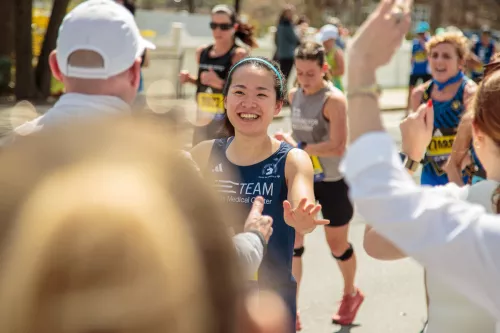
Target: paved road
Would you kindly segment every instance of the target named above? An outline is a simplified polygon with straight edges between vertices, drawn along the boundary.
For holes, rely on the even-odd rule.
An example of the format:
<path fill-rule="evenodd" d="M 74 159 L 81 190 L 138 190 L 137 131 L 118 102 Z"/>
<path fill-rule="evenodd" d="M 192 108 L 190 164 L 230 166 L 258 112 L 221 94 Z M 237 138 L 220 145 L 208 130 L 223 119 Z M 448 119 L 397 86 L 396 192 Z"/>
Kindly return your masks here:
<path fill-rule="evenodd" d="M 344 327 L 332 324 L 330 319 L 337 306 L 337 302 L 341 296 L 343 285 L 342 278 L 334 260 L 329 253 L 322 227 L 306 237 L 306 250 L 304 256 L 304 274 L 299 303 L 304 328 L 302 332 L 307 333 L 329 333 L 333 332 L 342 333 L 350 332 L 357 333 L 419 333 L 425 318 L 425 300 L 423 284 L 423 272 L 420 266 L 410 259 L 393 262 L 383 262 L 372 259 L 364 252 L 362 245 L 364 226 L 363 221 L 357 216 L 351 224 L 350 238 L 358 254 L 358 286 L 364 291 L 366 298 L 355 322 L 360 326 Z M 398 126 L 403 112 L 388 112 L 383 115 L 385 126 L 398 142 L 399 132 Z M 281 128 L 289 130 L 289 118 L 284 118 L 275 121 L 272 126 L 272 132 Z"/>

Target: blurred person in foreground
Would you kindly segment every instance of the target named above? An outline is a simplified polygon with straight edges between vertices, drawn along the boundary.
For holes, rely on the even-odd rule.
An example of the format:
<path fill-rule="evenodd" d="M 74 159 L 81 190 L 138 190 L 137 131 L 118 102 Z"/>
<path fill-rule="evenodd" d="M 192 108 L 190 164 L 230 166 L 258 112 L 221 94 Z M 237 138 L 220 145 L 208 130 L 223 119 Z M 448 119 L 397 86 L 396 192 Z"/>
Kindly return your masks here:
<path fill-rule="evenodd" d="M 154 45 L 142 37 L 132 14 L 123 6 L 112 0 L 88 0 L 77 6 L 66 15 L 59 30 L 56 49 L 50 54 L 49 63 L 52 73 L 56 79 L 64 83 L 66 92 L 51 109 L 41 116 L 16 128 L 15 133 L 22 135 L 29 134 L 51 124 L 62 122 L 66 123 L 79 120 L 84 117 L 99 116 L 112 116 L 131 113 L 131 106 L 135 99 L 139 87 L 141 58 L 147 48 L 154 49 Z"/>
<path fill-rule="evenodd" d="M 219 206 L 209 187 L 202 182 L 197 170 L 178 154 L 172 137 L 167 142 L 164 128 L 135 120 L 88 122 L 60 127 L 21 138 L 5 149 L 0 156 L 2 192 L 0 196 L 0 215 L 3 222 L 0 231 L 0 254 L 3 260 L 0 270 L 0 329 L 4 332 L 37 332 L 46 333 L 103 332 L 131 333 L 135 332 L 216 333 L 281 333 L 287 315 L 284 306 L 273 294 L 263 293 L 258 304 L 253 294 L 248 294 L 243 285 L 243 277 L 227 234 L 227 222 L 230 215 Z"/>
<path fill-rule="evenodd" d="M 413 257 L 425 267 L 428 273 L 438 277 L 445 283 L 488 311 L 496 320 L 500 319 L 500 290 L 497 283 L 500 278 L 500 217 L 487 213 L 484 207 L 466 202 L 458 198 L 441 193 L 434 188 L 423 188 L 417 185 L 405 169 L 391 136 L 384 131 L 380 114 L 375 71 L 388 63 L 398 48 L 411 23 L 411 1 L 403 1 L 402 8 L 394 7 L 395 0 L 383 0 L 362 26 L 354 38 L 349 55 L 349 70 L 348 111 L 351 143 L 342 167 L 351 190 L 351 196 L 358 211 L 375 230 L 407 255 Z M 432 118 L 422 111 L 420 121 L 406 127 L 408 137 L 412 142 L 407 147 L 420 147 L 420 152 L 406 152 L 414 161 L 423 155 L 423 149 L 432 136 L 433 123 Z M 498 139 L 496 134 L 489 131 L 486 123 L 474 129 L 474 141 L 485 149 L 498 149 Z M 487 96 L 498 89 L 498 84 L 494 81 L 486 85 L 482 84 L 478 91 L 478 97 L 484 92 Z M 475 109 L 479 126 L 482 110 Z M 384 40 L 375 37 L 384 35 Z"/>

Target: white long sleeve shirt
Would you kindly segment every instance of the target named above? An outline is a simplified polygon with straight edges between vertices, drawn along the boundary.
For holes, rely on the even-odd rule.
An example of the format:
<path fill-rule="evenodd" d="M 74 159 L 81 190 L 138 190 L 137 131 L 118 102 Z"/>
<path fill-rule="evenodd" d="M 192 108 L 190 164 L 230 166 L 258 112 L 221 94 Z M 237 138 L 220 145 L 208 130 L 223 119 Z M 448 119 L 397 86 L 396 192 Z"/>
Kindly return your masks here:
<path fill-rule="evenodd" d="M 500 216 L 488 214 L 482 206 L 468 203 L 453 195 L 453 185 L 440 188 L 423 188 L 416 184 L 404 168 L 392 138 L 386 132 L 373 132 L 362 136 L 351 145 L 342 164 L 341 168 L 350 187 L 350 194 L 357 210 L 376 231 L 391 241 L 404 252 L 418 261 L 431 273 L 439 276 L 451 286 L 490 312 L 496 319 L 500 319 Z"/>

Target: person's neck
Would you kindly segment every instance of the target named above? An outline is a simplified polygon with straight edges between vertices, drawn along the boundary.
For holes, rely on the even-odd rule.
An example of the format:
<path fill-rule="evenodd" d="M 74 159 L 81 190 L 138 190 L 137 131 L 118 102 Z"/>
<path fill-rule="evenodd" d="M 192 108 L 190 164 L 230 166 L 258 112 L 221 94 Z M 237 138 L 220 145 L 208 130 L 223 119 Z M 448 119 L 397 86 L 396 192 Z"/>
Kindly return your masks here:
<path fill-rule="evenodd" d="M 490 180 L 498 182 L 500 182 L 500 168 L 498 167 L 500 164 L 500 156 L 496 158 L 495 159 L 491 165 L 493 167 L 489 167 L 486 165 L 483 166 L 485 169 L 487 175 L 487 179 Z"/>
<path fill-rule="evenodd" d="M 110 91 L 103 90 L 91 88 L 84 88 L 80 87 L 72 88 L 71 86 L 67 86 L 69 87 L 66 87 L 66 93 L 71 93 L 80 94 L 99 97 L 100 96 L 109 96 L 118 98 L 130 105 L 133 103 L 133 100 L 128 99 L 123 96 L 122 94 L 118 93 L 114 93 Z"/>
<path fill-rule="evenodd" d="M 307 90 L 303 89 L 305 95 L 313 95 L 315 94 L 326 87 L 326 83 L 323 79 L 320 84 L 317 85 L 313 88 Z"/>
<path fill-rule="evenodd" d="M 233 41 L 217 41 L 214 43 L 213 50 L 216 55 L 222 55 L 226 54 L 230 50 L 234 43 Z"/>
<path fill-rule="evenodd" d="M 270 156 L 274 151 L 273 147 L 274 147 L 272 138 L 267 135 L 267 133 L 257 136 L 246 136 L 240 133 L 236 133 L 226 153 L 229 160 L 236 165 L 245 166 L 252 165 L 264 160 Z"/>
<path fill-rule="evenodd" d="M 442 94 L 456 93 L 456 92 L 458 88 L 461 84 L 461 82 L 459 81 L 446 86 L 446 87 L 439 91 L 437 89 L 435 90 Z"/>

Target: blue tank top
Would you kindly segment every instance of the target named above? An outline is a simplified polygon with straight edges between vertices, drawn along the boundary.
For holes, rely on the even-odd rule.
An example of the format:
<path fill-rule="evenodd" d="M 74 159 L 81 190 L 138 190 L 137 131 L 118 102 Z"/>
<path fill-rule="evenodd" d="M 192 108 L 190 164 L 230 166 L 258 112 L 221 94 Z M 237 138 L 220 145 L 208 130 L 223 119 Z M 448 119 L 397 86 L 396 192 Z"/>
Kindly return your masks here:
<path fill-rule="evenodd" d="M 411 73 L 413 75 L 421 75 L 430 74 L 428 69 L 429 65 L 427 56 L 425 48 L 421 43 L 420 39 L 414 39 L 412 47 L 412 55 L 413 63 Z M 426 37 L 426 42 L 428 39 Z"/>
<path fill-rule="evenodd" d="M 433 99 L 434 117 L 434 127 L 432 140 L 426 151 L 425 162 L 422 172 L 421 180 L 421 184 L 434 186 L 447 184 L 449 181 L 446 173 L 442 170 L 442 166 L 446 163 L 452 151 L 452 147 L 462 115 L 465 109 L 463 98 L 464 92 L 468 79 L 464 78 L 457 92 L 453 98 L 447 101 L 437 101 Z M 431 82 L 425 92 L 422 99 L 422 103 L 426 103 L 430 99 L 433 83 Z"/>
<path fill-rule="evenodd" d="M 226 157 L 226 151 L 234 137 L 229 138 L 215 139 L 207 168 L 215 182 L 215 189 L 223 203 L 234 206 L 235 210 L 242 212 L 241 225 L 243 227 L 245 219 L 251 208 L 253 200 L 256 196 L 262 196 L 265 201 L 263 214 L 273 217 L 273 233 L 268 244 L 267 250 L 256 278 L 259 285 L 276 289 L 286 288 L 295 283 L 292 273 L 292 260 L 295 235 L 295 230 L 284 222 L 283 201 L 287 199 L 288 191 L 285 176 L 285 166 L 287 155 L 293 147 L 286 143 L 281 143 L 279 149 L 268 158 L 256 164 L 248 166 L 240 166 L 232 164 Z"/>
<path fill-rule="evenodd" d="M 479 66 L 471 71 L 472 77 L 473 78 L 477 78 L 482 76 L 484 71 L 484 65 L 488 64 L 490 62 L 493 55 L 494 45 L 492 41 L 488 46 L 484 46 L 481 41 L 478 41 L 474 46 L 473 50 L 474 54 L 478 56 L 480 59 L 482 63 L 483 64 Z"/>

